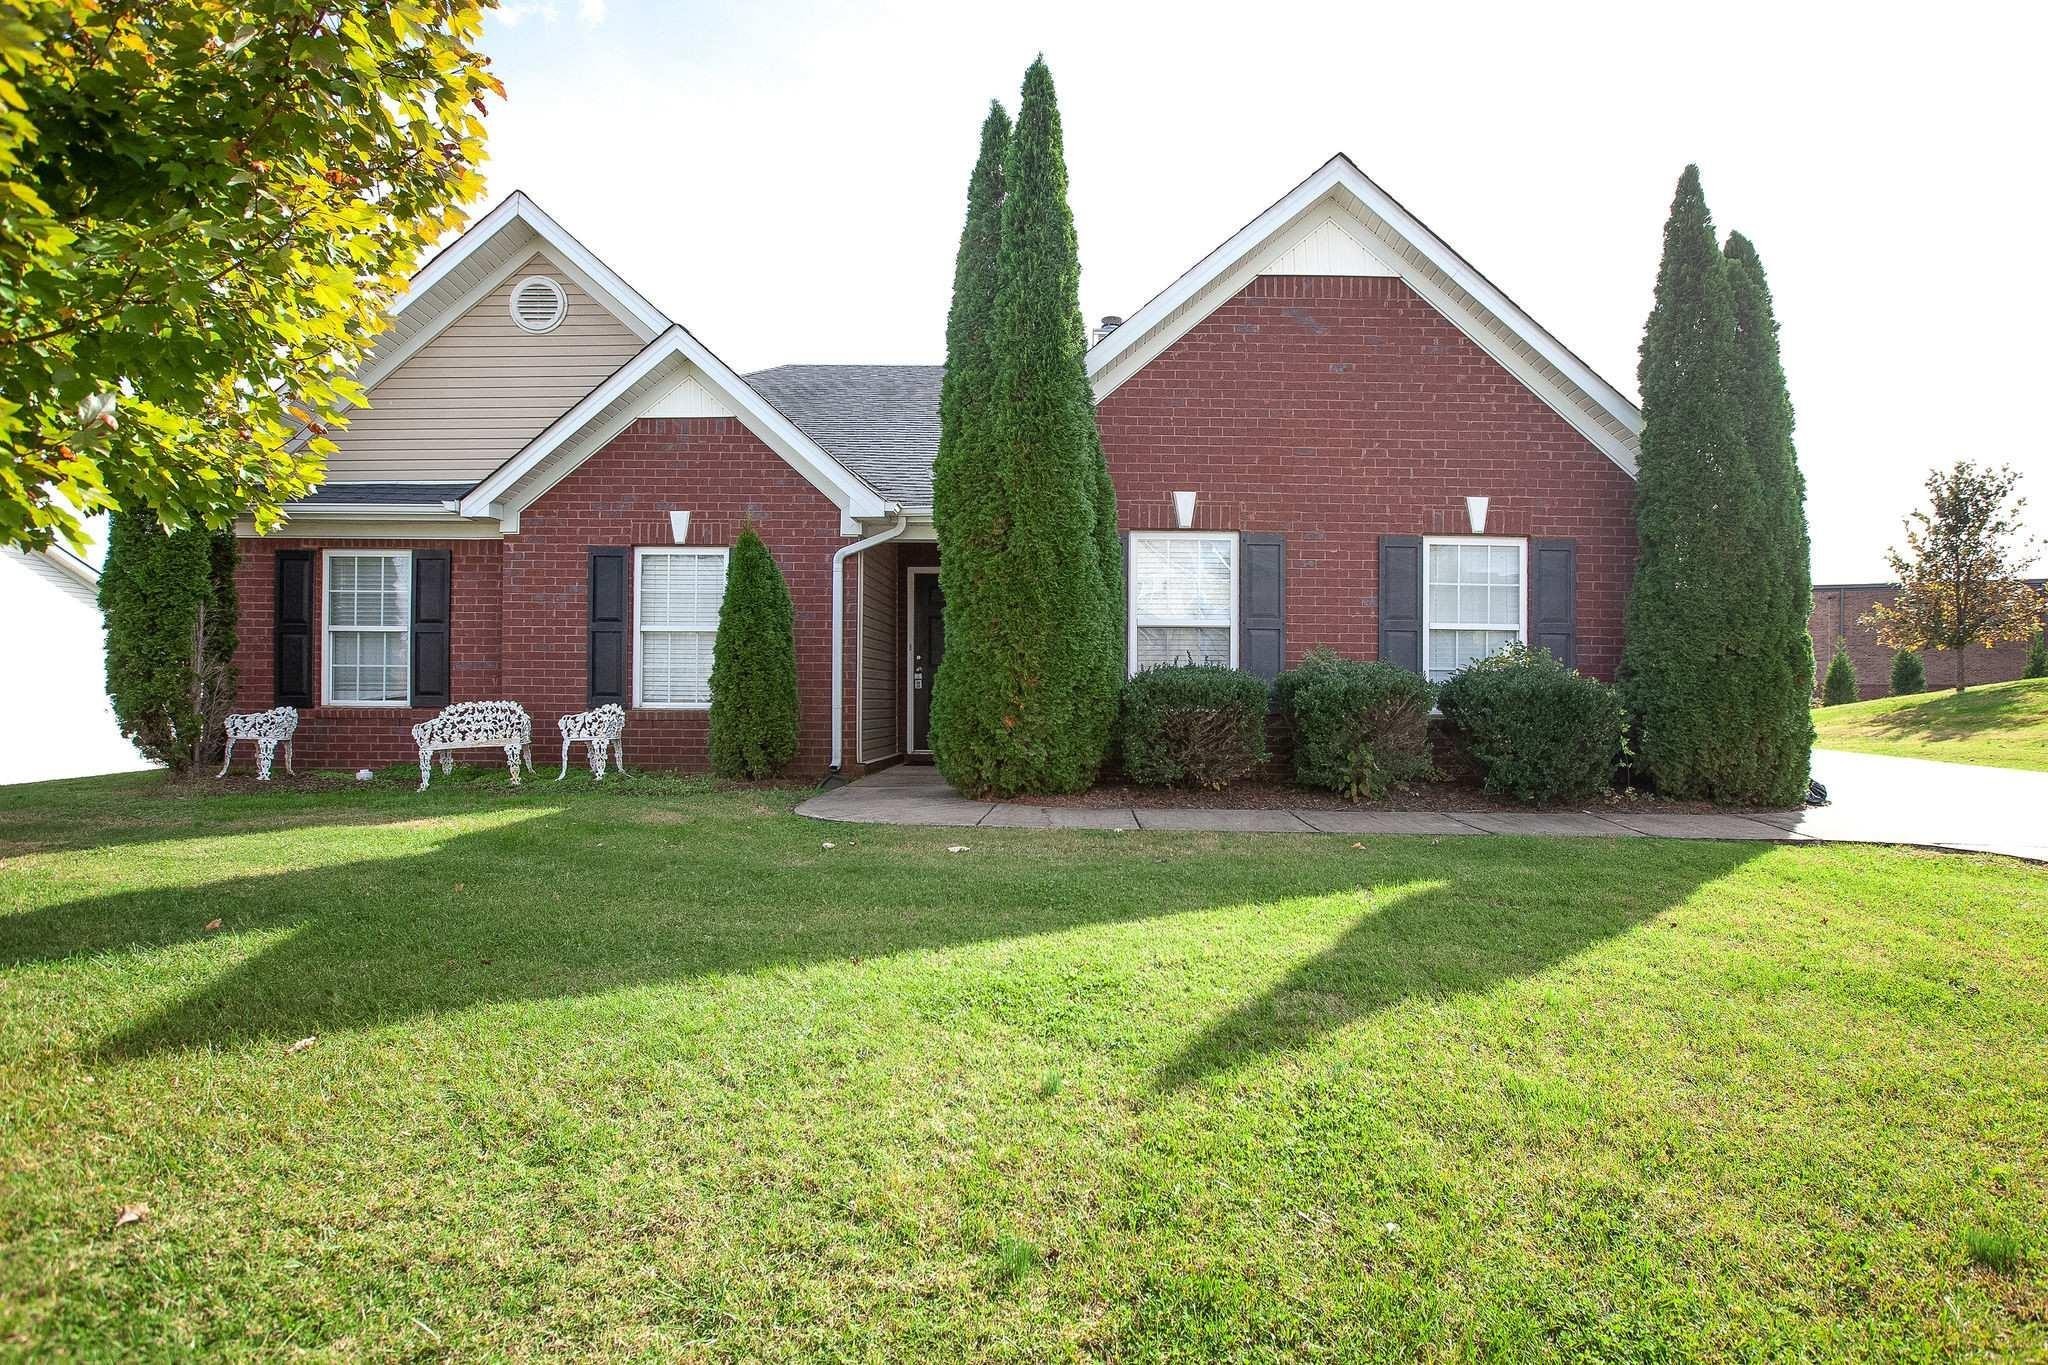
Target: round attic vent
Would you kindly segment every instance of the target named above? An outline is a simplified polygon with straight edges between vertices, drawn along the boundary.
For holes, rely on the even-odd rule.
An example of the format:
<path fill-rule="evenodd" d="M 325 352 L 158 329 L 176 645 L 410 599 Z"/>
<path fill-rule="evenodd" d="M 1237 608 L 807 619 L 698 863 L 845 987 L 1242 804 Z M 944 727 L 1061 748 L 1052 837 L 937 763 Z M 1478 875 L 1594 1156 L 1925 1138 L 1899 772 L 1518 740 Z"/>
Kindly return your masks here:
<path fill-rule="evenodd" d="M 559 326 L 565 317 L 567 303 L 564 291 L 554 279 L 543 276 L 525 278 L 515 286 L 510 299 L 510 309 L 513 320 L 524 331 L 535 334 L 547 333 Z"/>

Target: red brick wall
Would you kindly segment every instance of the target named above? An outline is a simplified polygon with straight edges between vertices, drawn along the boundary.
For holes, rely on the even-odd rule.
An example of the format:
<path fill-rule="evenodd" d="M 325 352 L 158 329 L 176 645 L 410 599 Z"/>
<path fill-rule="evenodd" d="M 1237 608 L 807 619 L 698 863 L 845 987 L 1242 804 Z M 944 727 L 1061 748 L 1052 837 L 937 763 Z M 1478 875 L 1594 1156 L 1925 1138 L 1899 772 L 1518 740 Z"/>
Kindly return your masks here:
<path fill-rule="evenodd" d="M 729 547 L 749 517 L 786 578 L 794 605 L 800 705 L 800 749 L 791 772 L 811 777 L 823 771 L 829 751 L 831 558 L 846 541 L 839 531 L 839 510 L 737 420 L 721 419 L 641 419 L 523 512 L 520 533 L 506 542 L 504 683 L 507 693 L 546 721 L 552 742 L 555 716 L 584 708 L 587 698 L 587 557 L 590 547 L 672 544 L 668 511 L 691 510 L 688 544 Z M 708 712 L 629 708 L 625 750 L 629 765 L 700 771 L 708 765 Z M 845 688 L 846 735 L 852 736 L 854 688 Z M 848 569 L 848 655 L 852 652 L 852 569 Z M 634 663 L 629 632 L 629 680 Z"/>
<path fill-rule="evenodd" d="M 495 540 L 321 540 L 280 538 L 240 539 L 236 581 L 239 602 L 237 710 L 265 710 L 275 705 L 275 650 L 276 554 L 284 550 L 313 550 L 315 619 L 312 637 L 315 708 L 302 710 L 294 750 L 295 766 L 348 768 L 417 760 L 409 728 L 436 712 L 402 707 L 332 707 L 319 705 L 324 678 L 325 558 L 320 552 L 329 549 L 446 549 L 451 551 L 451 690 L 455 701 L 499 698 L 501 647 L 499 622 L 501 543 Z M 253 770 L 255 758 L 252 751 L 236 756 Z"/>
<path fill-rule="evenodd" d="M 788 580 L 795 610 L 800 702 L 800 750 L 790 772 L 808 777 L 823 771 L 829 752 L 831 556 L 843 544 L 837 507 L 734 419 L 646 419 L 636 423 L 524 511 L 520 534 L 498 541 L 357 542 L 277 539 L 241 541 L 240 706 L 259 710 L 273 705 L 275 553 L 284 548 L 445 547 L 454 551 L 451 656 L 455 700 L 506 698 L 520 702 L 534 718 L 536 763 L 559 762 L 558 717 L 587 706 L 588 549 L 672 544 L 668 511 L 691 510 L 690 545 L 729 546 L 750 517 Z M 311 767 L 353 767 L 415 760 L 409 728 L 432 711 L 317 706 L 301 715 L 296 756 Z M 625 755 L 634 766 L 700 771 L 707 766 L 707 712 L 629 708 Z M 846 688 L 847 735 L 852 735 L 853 688 Z M 324 600 L 316 580 L 316 618 L 324 617 Z M 634 661 L 629 631 L 628 678 Z"/>
<path fill-rule="evenodd" d="M 1816 658 L 1816 690 L 1820 687 L 1839 640 L 1845 640 L 1857 677 L 1859 695 L 1865 699 L 1889 695 L 1892 651 L 1880 643 L 1875 630 L 1861 622 L 1877 603 L 1890 603 L 1896 591 L 1895 585 L 1860 585 L 1816 585 L 1810 627 Z M 1970 649 L 1967 658 L 1967 681 L 1974 684 L 2013 680 L 2020 676 L 2029 644 L 2024 640 L 2003 643 L 1991 649 Z M 1929 689 L 1955 686 L 1957 659 L 1950 651 L 1927 651 L 1921 656 Z M 2048 585 L 2048 580 L 2033 580 L 2036 589 Z"/>
<path fill-rule="evenodd" d="M 1268 277 L 1256 279 L 1100 404 L 1099 419 L 1126 530 L 1173 528 L 1172 490 L 1197 491 L 1196 528 L 1281 533 L 1287 536 L 1287 654 L 1291 663 L 1320 643 L 1355 658 L 1377 656 L 1377 538 L 1383 534 L 1463 534 L 1468 494 L 1491 498 L 1485 533 L 1577 541 L 1578 664 L 1588 672 L 1610 677 L 1619 662 L 1625 604 L 1634 558 L 1633 480 L 1402 282 L 1388 278 Z"/>

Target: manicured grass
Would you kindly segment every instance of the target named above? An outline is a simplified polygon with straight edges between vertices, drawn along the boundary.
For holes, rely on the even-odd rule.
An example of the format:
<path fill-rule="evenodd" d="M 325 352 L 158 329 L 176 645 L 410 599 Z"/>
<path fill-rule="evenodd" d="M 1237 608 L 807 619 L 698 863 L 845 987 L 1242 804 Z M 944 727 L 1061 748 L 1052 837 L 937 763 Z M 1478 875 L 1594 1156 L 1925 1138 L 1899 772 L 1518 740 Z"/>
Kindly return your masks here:
<path fill-rule="evenodd" d="M 2031 679 L 1971 687 L 1961 694 L 1944 690 L 1816 709 L 1813 713 L 1820 747 L 1991 766 L 2048 771 L 2048 679 Z"/>
<path fill-rule="evenodd" d="M 189 798 L 143 776 L 0 790 L 0 1352 L 94 1356 L 273 1355 L 859 1359 L 2031 1356 L 2048 1349 L 2048 875 L 2007 860 L 1886 850 L 1624 840 L 1396 839 L 836 828 L 789 815 L 794 792 L 717 793 L 684 781 L 461 782 Z"/>

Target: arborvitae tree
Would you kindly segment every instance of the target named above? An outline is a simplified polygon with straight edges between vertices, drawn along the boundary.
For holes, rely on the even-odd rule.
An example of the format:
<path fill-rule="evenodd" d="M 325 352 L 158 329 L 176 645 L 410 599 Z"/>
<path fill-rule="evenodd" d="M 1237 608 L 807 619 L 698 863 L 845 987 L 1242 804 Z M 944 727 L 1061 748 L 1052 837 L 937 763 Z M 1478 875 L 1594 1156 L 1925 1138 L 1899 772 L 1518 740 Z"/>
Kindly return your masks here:
<path fill-rule="evenodd" d="M 1913 651 L 1902 649 L 1896 652 L 1891 665 L 1890 688 L 1891 695 L 1898 696 L 1917 694 L 1925 690 L 1925 677 L 1924 666 L 1918 655 Z"/>
<path fill-rule="evenodd" d="M 798 740 L 798 705 L 793 606 L 783 575 L 752 525 L 743 528 L 731 553 L 726 589 L 716 634 L 710 686 L 709 739 L 711 765 L 717 775 L 735 780 L 771 777 L 794 757 Z"/>
<path fill-rule="evenodd" d="M 2048 678 L 2048 635 L 2037 629 L 2032 638 L 2021 676 L 2028 679 Z"/>
<path fill-rule="evenodd" d="M 1852 703 L 1859 699 L 1859 684 L 1853 664 L 1847 652 L 1845 643 L 1839 643 L 1826 675 L 1822 700 L 1823 705 L 1830 706 Z"/>
<path fill-rule="evenodd" d="M 236 598 L 233 578 L 236 550 L 232 533 L 193 528 L 167 532 L 149 513 L 115 514 L 110 520 L 108 550 L 100 581 L 99 599 L 106 630 L 105 660 L 108 692 L 121 730 L 145 756 L 183 775 L 218 750 L 220 724 L 233 705 Z"/>
<path fill-rule="evenodd" d="M 1804 507 L 1804 484 L 1793 440 L 1794 412 L 1779 352 L 1779 329 L 1765 272 L 1753 244 L 1740 233 L 1731 233 L 1725 247 L 1740 354 L 1737 394 L 1747 421 L 1746 441 L 1760 493 L 1754 505 L 1757 517 L 1749 545 L 1756 570 L 1745 585 L 1729 585 L 1731 590 L 1755 592 L 1747 606 L 1757 655 L 1739 654 L 1754 674 L 1755 699 L 1750 726 L 1755 768 L 1750 792 L 1730 791 L 1730 797 L 1789 803 L 1800 801 L 1807 788 L 1814 735 L 1810 703 L 1816 666 L 1809 626 L 1812 604 L 1809 533 Z"/>
<path fill-rule="evenodd" d="M 1773 702 L 1771 732 L 1782 728 L 1769 678 L 1783 675 L 1783 641 L 1759 638 L 1757 597 L 1775 562 L 1756 555 L 1750 542 L 1761 523 L 1762 489 L 1748 447 L 1742 357 L 1728 264 L 1719 247 L 1695 166 L 1685 168 L 1665 229 L 1662 261 L 1638 370 L 1644 421 L 1636 498 L 1639 556 L 1628 609 L 1622 680 L 1639 737 L 1640 767 L 1669 795 L 1724 800 L 1759 800 L 1782 796 L 1784 764 L 1762 761 L 1781 746 L 1760 742 L 1757 707 L 1767 699 Z"/>
<path fill-rule="evenodd" d="M 1004 164 L 1012 127 L 1003 106 L 992 101 L 981 131 L 980 151 L 969 182 L 967 212 L 957 254 L 953 295 L 947 323 L 947 354 L 940 401 L 940 440 L 934 466 L 934 521 L 940 552 L 940 582 L 946 605 L 946 646 L 933 685 L 930 730 L 935 759 L 955 782 L 967 780 L 947 765 L 950 754 L 972 754 L 989 699 L 976 693 L 991 672 L 981 655 L 992 643 L 986 632 L 968 628 L 985 614 L 983 586 L 1002 553 L 1007 525 L 1007 499 L 988 437 L 996 374 L 990 344 L 1001 239 Z"/>
<path fill-rule="evenodd" d="M 942 580 L 947 596 L 947 648 L 939 683 L 945 723 L 934 725 L 934 754 L 949 782 L 974 794 L 1080 790 L 1091 783 L 1105 755 L 1119 682 L 1103 658 L 1117 605 L 1103 571 L 1099 440 L 1086 390 L 1078 291 L 1079 267 L 1055 93 L 1042 58 L 1028 70 L 1002 174 L 1001 235 L 989 346 L 995 378 L 985 431 L 970 417 L 952 477 L 980 480 L 989 500 L 985 543 L 958 534 L 941 542 Z"/>

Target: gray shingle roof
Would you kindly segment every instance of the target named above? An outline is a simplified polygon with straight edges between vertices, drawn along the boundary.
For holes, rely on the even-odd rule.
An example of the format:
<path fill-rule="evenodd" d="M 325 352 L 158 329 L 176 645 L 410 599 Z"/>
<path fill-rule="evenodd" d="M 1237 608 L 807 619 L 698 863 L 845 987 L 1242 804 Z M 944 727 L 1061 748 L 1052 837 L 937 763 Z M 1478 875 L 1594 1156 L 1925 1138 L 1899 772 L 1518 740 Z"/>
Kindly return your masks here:
<path fill-rule="evenodd" d="M 943 367 L 935 365 L 786 365 L 744 376 L 749 385 L 855 475 L 883 496 L 909 507 L 930 507 L 932 496 L 932 467 L 939 439 L 938 401 Z"/>
<path fill-rule="evenodd" d="M 303 498 L 295 500 L 293 505 L 375 505 L 380 506 L 437 504 L 445 500 L 458 499 L 470 489 L 470 483 L 339 482 L 322 484 Z"/>

